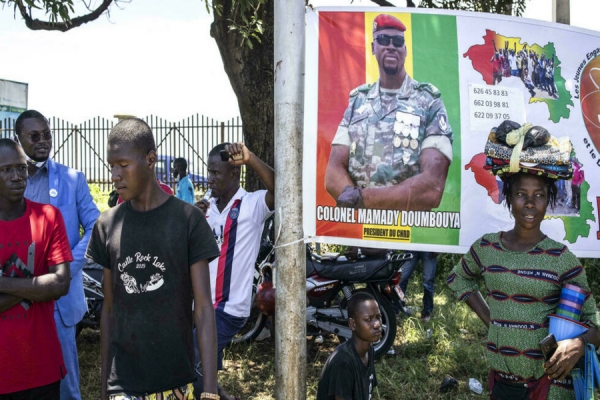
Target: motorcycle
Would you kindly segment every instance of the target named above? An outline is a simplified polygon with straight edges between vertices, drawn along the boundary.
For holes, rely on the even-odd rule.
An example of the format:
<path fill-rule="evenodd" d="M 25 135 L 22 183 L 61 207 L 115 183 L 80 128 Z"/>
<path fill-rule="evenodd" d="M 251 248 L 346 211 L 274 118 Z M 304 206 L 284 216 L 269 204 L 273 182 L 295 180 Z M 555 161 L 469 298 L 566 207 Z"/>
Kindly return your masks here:
<path fill-rule="evenodd" d="M 84 327 L 99 329 L 100 325 L 100 319 L 103 299 L 102 284 L 103 267 L 94 263 L 88 262 L 83 268 L 82 273 L 84 292 L 88 310 L 81 321 L 76 325 L 76 337 L 80 334 Z"/>
<path fill-rule="evenodd" d="M 382 256 L 364 256 L 355 260 L 349 260 L 342 256 L 322 257 L 314 253 L 311 247 L 307 246 L 306 272 L 307 278 L 306 284 L 307 302 L 306 318 L 307 322 L 307 335 L 318 335 L 322 331 L 334 333 L 338 338 L 342 342 L 351 338 L 352 332 L 348 325 L 348 318 L 347 309 L 348 301 L 355 293 L 366 292 L 372 295 L 378 303 L 382 319 L 382 334 L 380 340 L 374 344 L 375 357 L 378 358 L 387 353 L 394 343 L 397 329 L 395 309 L 400 311 L 403 295 L 399 285 L 401 278 L 401 266 L 412 258 L 411 254 L 395 254 L 391 251 Z"/>
<path fill-rule="evenodd" d="M 324 332 L 336 334 L 341 342 L 351 338 L 352 332 L 348 325 L 347 302 L 354 294 L 362 291 L 370 293 L 378 302 L 382 318 L 382 335 L 380 340 L 374 344 L 375 357 L 378 358 L 390 349 L 395 339 L 397 327 L 395 309 L 402 310 L 401 299 L 403 295 L 399 286 L 402 265 L 413 257 L 409 254 L 395 254 L 390 251 L 383 255 L 373 256 L 363 256 L 351 260 L 342 255 L 328 256 L 320 256 L 313 251 L 312 246 L 307 245 L 306 258 L 306 296 L 307 306 L 306 310 L 307 336 L 315 337 Z M 252 312 L 244 329 L 243 340 L 249 341 L 256 337 L 264 327 L 267 317 L 273 314 L 274 307 L 273 300 L 264 301 L 265 293 L 269 293 L 270 298 L 274 299 L 274 292 L 266 288 L 270 288 L 275 266 L 270 252 L 268 258 L 258 265 L 260 275 L 255 283 L 255 290 L 252 301 Z"/>

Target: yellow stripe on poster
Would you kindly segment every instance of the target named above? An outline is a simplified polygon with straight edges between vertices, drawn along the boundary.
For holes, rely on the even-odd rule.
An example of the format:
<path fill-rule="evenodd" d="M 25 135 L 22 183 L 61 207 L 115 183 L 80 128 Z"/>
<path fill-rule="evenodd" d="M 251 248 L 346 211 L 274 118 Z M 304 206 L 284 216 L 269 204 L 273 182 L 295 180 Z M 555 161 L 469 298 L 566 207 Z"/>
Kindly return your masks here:
<path fill-rule="evenodd" d="M 373 31 L 373 21 L 382 12 L 365 12 L 365 43 L 366 77 L 366 83 L 375 83 L 379 78 L 379 71 L 377 62 L 372 53 Z M 409 76 L 414 76 L 413 72 L 412 47 L 412 22 L 410 13 L 396 13 L 385 13 L 393 16 L 397 18 L 406 26 L 406 30 L 404 33 L 405 41 L 407 48 L 407 54 L 405 62 L 405 69 Z"/>
<path fill-rule="evenodd" d="M 362 230 L 362 238 L 366 240 L 381 240 L 401 242 L 410 242 L 411 238 L 411 227 L 399 227 L 384 225 L 368 225 L 364 224 Z"/>

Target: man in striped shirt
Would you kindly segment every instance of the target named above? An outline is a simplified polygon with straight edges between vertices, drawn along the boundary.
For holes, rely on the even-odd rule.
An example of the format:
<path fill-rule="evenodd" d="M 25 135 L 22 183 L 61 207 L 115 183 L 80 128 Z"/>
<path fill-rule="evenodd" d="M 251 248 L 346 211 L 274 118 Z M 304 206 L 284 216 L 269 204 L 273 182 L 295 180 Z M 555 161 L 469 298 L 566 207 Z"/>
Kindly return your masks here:
<path fill-rule="evenodd" d="M 195 204 L 204 212 L 220 249 L 220 256 L 210 263 L 211 289 L 216 319 L 218 347 L 218 368 L 222 369 L 223 350 L 243 325 L 250 313 L 255 261 L 259 252 L 261 237 L 265 220 L 271 215 L 274 207 L 274 170 L 261 160 L 242 143 L 223 143 L 210 150 L 208 161 L 208 184 L 212 197 L 208 200 L 203 200 Z M 267 189 L 249 192 L 240 187 L 240 169 L 242 165 L 253 168 Z M 220 389 L 221 398 L 231 398 Z"/>

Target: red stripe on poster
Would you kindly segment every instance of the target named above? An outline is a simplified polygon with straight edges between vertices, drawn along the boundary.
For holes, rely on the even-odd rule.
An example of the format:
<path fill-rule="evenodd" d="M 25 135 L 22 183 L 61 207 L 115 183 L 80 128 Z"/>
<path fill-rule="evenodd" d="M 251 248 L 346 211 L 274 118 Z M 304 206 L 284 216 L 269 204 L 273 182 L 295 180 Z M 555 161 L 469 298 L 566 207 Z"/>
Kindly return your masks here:
<path fill-rule="evenodd" d="M 336 132 L 344 112 L 348 105 L 349 94 L 352 89 L 364 84 L 366 79 L 365 60 L 364 13 L 354 12 L 319 12 L 319 77 L 318 102 L 317 185 L 324 189 L 324 179 L 330 151 L 330 144 Z M 336 231 L 343 228 L 345 237 L 361 237 L 362 225 L 331 223 L 319 221 L 317 225 L 317 235 L 324 234 L 331 236 L 337 236 Z M 335 200 L 324 190 L 317 190 L 317 204 L 335 206 Z"/>

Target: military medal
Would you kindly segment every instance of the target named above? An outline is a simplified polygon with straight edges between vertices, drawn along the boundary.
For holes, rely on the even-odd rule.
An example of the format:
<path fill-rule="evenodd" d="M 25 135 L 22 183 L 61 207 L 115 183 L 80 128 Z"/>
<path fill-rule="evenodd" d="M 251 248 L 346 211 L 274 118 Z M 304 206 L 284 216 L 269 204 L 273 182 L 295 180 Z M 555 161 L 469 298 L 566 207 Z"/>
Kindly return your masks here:
<path fill-rule="evenodd" d="M 419 134 L 420 121 L 420 117 L 417 115 L 411 115 L 411 122 L 409 134 L 412 139 L 417 139 Z"/>
<path fill-rule="evenodd" d="M 408 147 L 409 145 L 409 140 L 408 138 L 404 138 L 402 141 L 402 146 L 404 147 Z"/>
<path fill-rule="evenodd" d="M 396 121 L 394 124 L 394 133 L 399 134 L 402 132 L 403 128 L 403 124 Z"/>
<path fill-rule="evenodd" d="M 410 133 L 410 137 L 413 139 L 417 139 L 419 134 L 419 131 L 418 126 L 412 125 L 411 128 Z"/>
<path fill-rule="evenodd" d="M 417 149 L 418 147 L 418 141 L 416 139 L 412 139 L 410 142 L 410 147 L 413 149 Z"/>
<path fill-rule="evenodd" d="M 402 140 L 398 134 L 396 134 L 393 139 L 393 146 L 397 148 L 401 146 L 402 142 Z"/>
<path fill-rule="evenodd" d="M 404 151 L 403 156 L 403 160 L 404 164 L 408 164 L 409 160 L 410 160 L 411 154 L 409 151 Z"/>

